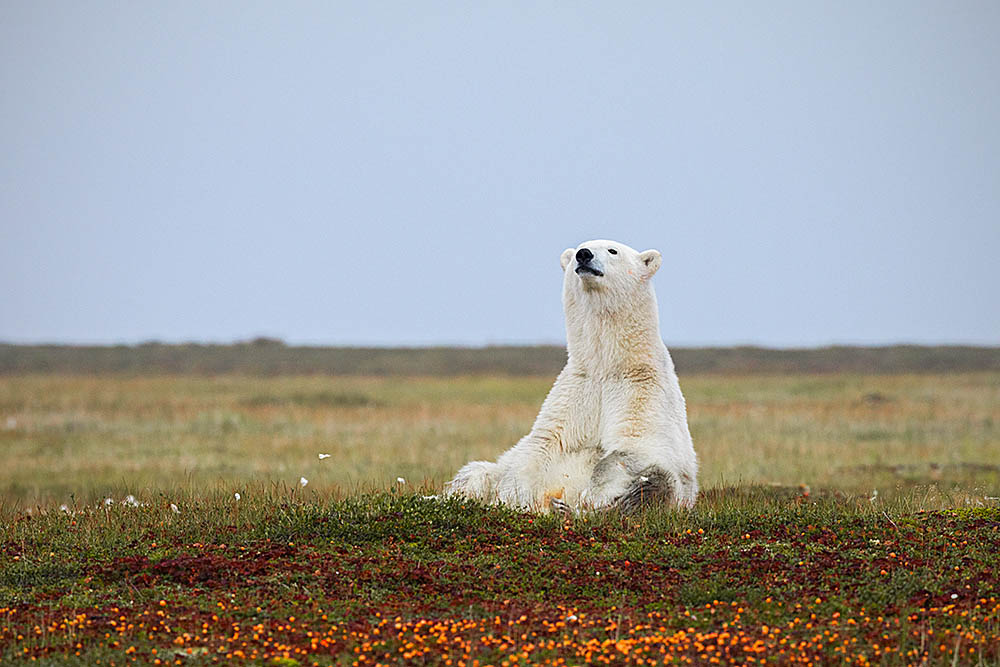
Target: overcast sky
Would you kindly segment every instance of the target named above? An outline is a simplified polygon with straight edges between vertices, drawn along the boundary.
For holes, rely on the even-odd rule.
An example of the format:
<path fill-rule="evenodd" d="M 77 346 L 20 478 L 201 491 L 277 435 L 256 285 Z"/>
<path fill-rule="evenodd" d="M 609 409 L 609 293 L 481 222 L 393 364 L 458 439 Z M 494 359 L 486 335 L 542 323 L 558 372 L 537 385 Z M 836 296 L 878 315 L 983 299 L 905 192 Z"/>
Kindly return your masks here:
<path fill-rule="evenodd" d="M 524 2 L 31 2 L 0 2 L 0 341 L 21 342 L 228 341 L 262 335 L 320 344 L 465 344 L 563 342 L 559 253 L 589 238 L 609 238 L 665 255 L 656 285 L 667 344 L 1000 343 L 1000 6 L 998 2 Z"/>

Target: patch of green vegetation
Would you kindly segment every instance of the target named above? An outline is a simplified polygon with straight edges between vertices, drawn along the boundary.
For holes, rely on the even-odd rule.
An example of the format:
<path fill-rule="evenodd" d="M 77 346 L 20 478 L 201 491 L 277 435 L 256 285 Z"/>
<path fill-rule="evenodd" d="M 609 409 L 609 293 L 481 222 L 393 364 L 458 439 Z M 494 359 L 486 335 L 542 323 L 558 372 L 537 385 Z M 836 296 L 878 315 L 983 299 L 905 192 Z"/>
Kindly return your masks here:
<path fill-rule="evenodd" d="M 31 563 L 26 560 L 20 560 L 0 570 L 0 590 L 7 589 L 14 591 L 21 591 L 32 588 L 45 589 L 63 586 L 68 582 L 78 578 L 82 570 L 79 564 L 62 562 L 39 562 Z"/>

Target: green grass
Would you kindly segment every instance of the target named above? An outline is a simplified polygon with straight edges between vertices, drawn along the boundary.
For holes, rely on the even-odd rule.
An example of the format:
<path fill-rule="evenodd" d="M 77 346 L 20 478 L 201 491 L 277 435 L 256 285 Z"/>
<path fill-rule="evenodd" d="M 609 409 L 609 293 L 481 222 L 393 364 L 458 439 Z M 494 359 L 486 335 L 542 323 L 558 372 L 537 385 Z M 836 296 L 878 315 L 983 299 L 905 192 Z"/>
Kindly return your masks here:
<path fill-rule="evenodd" d="M 903 498 L 890 505 L 808 497 L 756 486 L 715 489 L 691 512 L 658 508 L 639 515 L 598 514 L 563 520 L 454 500 L 426 500 L 418 493 L 369 493 L 336 500 L 290 488 L 251 486 L 225 490 L 137 498 L 143 505 L 86 506 L 6 518 L 0 571 L 0 659 L 35 659 L 54 664 L 149 664 L 158 659 L 191 664 L 244 662 L 271 665 L 276 657 L 302 664 L 458 664 L 519 662 L 565 664 L 606 659 L 616 664 L 666 658 L 703 664 L 714 656 L 726 664 L 755 660 L 908 664 L 1000 664 L 1000 568 L 1000 508 L 914 512 Z"/>

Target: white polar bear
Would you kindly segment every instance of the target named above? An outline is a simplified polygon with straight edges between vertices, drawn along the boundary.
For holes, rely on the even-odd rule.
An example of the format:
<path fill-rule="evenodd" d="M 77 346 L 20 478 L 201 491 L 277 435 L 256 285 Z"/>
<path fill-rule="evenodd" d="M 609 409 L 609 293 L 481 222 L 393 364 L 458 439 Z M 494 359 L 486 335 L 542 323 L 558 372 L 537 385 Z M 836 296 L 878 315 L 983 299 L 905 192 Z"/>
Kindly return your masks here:
<path fill-rule="evenodd" d="M 446 486 L 447 493 L 538 511 L 606 508 L 614 505 L 628 511 L 645 502 L 664 499 L 689 508 L 697 498 L 697 460 L 687 422 L 685 404 L 672 360 L 660 336 L 657 304 L 651 280 L 661 263 L 661 254 L 655 250 L 639 252 L 621 243 L 596 239 L 562 252 L 561 263 L 564 270 L 563 301 L 566 321 L 568 360 L 543 404 L 530 433 L 493 462 L 475 461 L 466 464 Z"/>

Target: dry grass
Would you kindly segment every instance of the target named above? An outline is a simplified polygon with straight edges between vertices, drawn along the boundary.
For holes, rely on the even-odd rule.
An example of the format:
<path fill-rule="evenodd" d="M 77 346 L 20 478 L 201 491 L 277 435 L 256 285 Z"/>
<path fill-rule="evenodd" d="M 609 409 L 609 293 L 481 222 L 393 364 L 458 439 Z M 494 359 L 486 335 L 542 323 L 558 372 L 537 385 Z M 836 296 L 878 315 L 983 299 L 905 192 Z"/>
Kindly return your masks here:
<path fill-rule="evenodd" d="M 412 484 L 440 485 L 462 464 L 472 458 L 494 458 L 528 430 L 552 378 L 487 376 L 443 378 L 176 376 L 140 377 L 44 376 L 0 377 L 0 443 L 5 467 L 0 479 L 0 501 L 25 505 L 88 502 L 109 495 L 240 485 L 252 481 L 296 485 L 302 475 L 310 480 L 308 491 L 324 494 L 391 485 L 399 475 Z M 1000 495 L 1000 373 L 940 375 L 682 376 L 693 434 L 702 464 L 701 482 L 704 489 L 744 482 L 810 486 L 814 493 L 869 494 L 877 488 L 882 499 L 918 488 L 933 498 L 931 505 L 958 505 Z"/>

